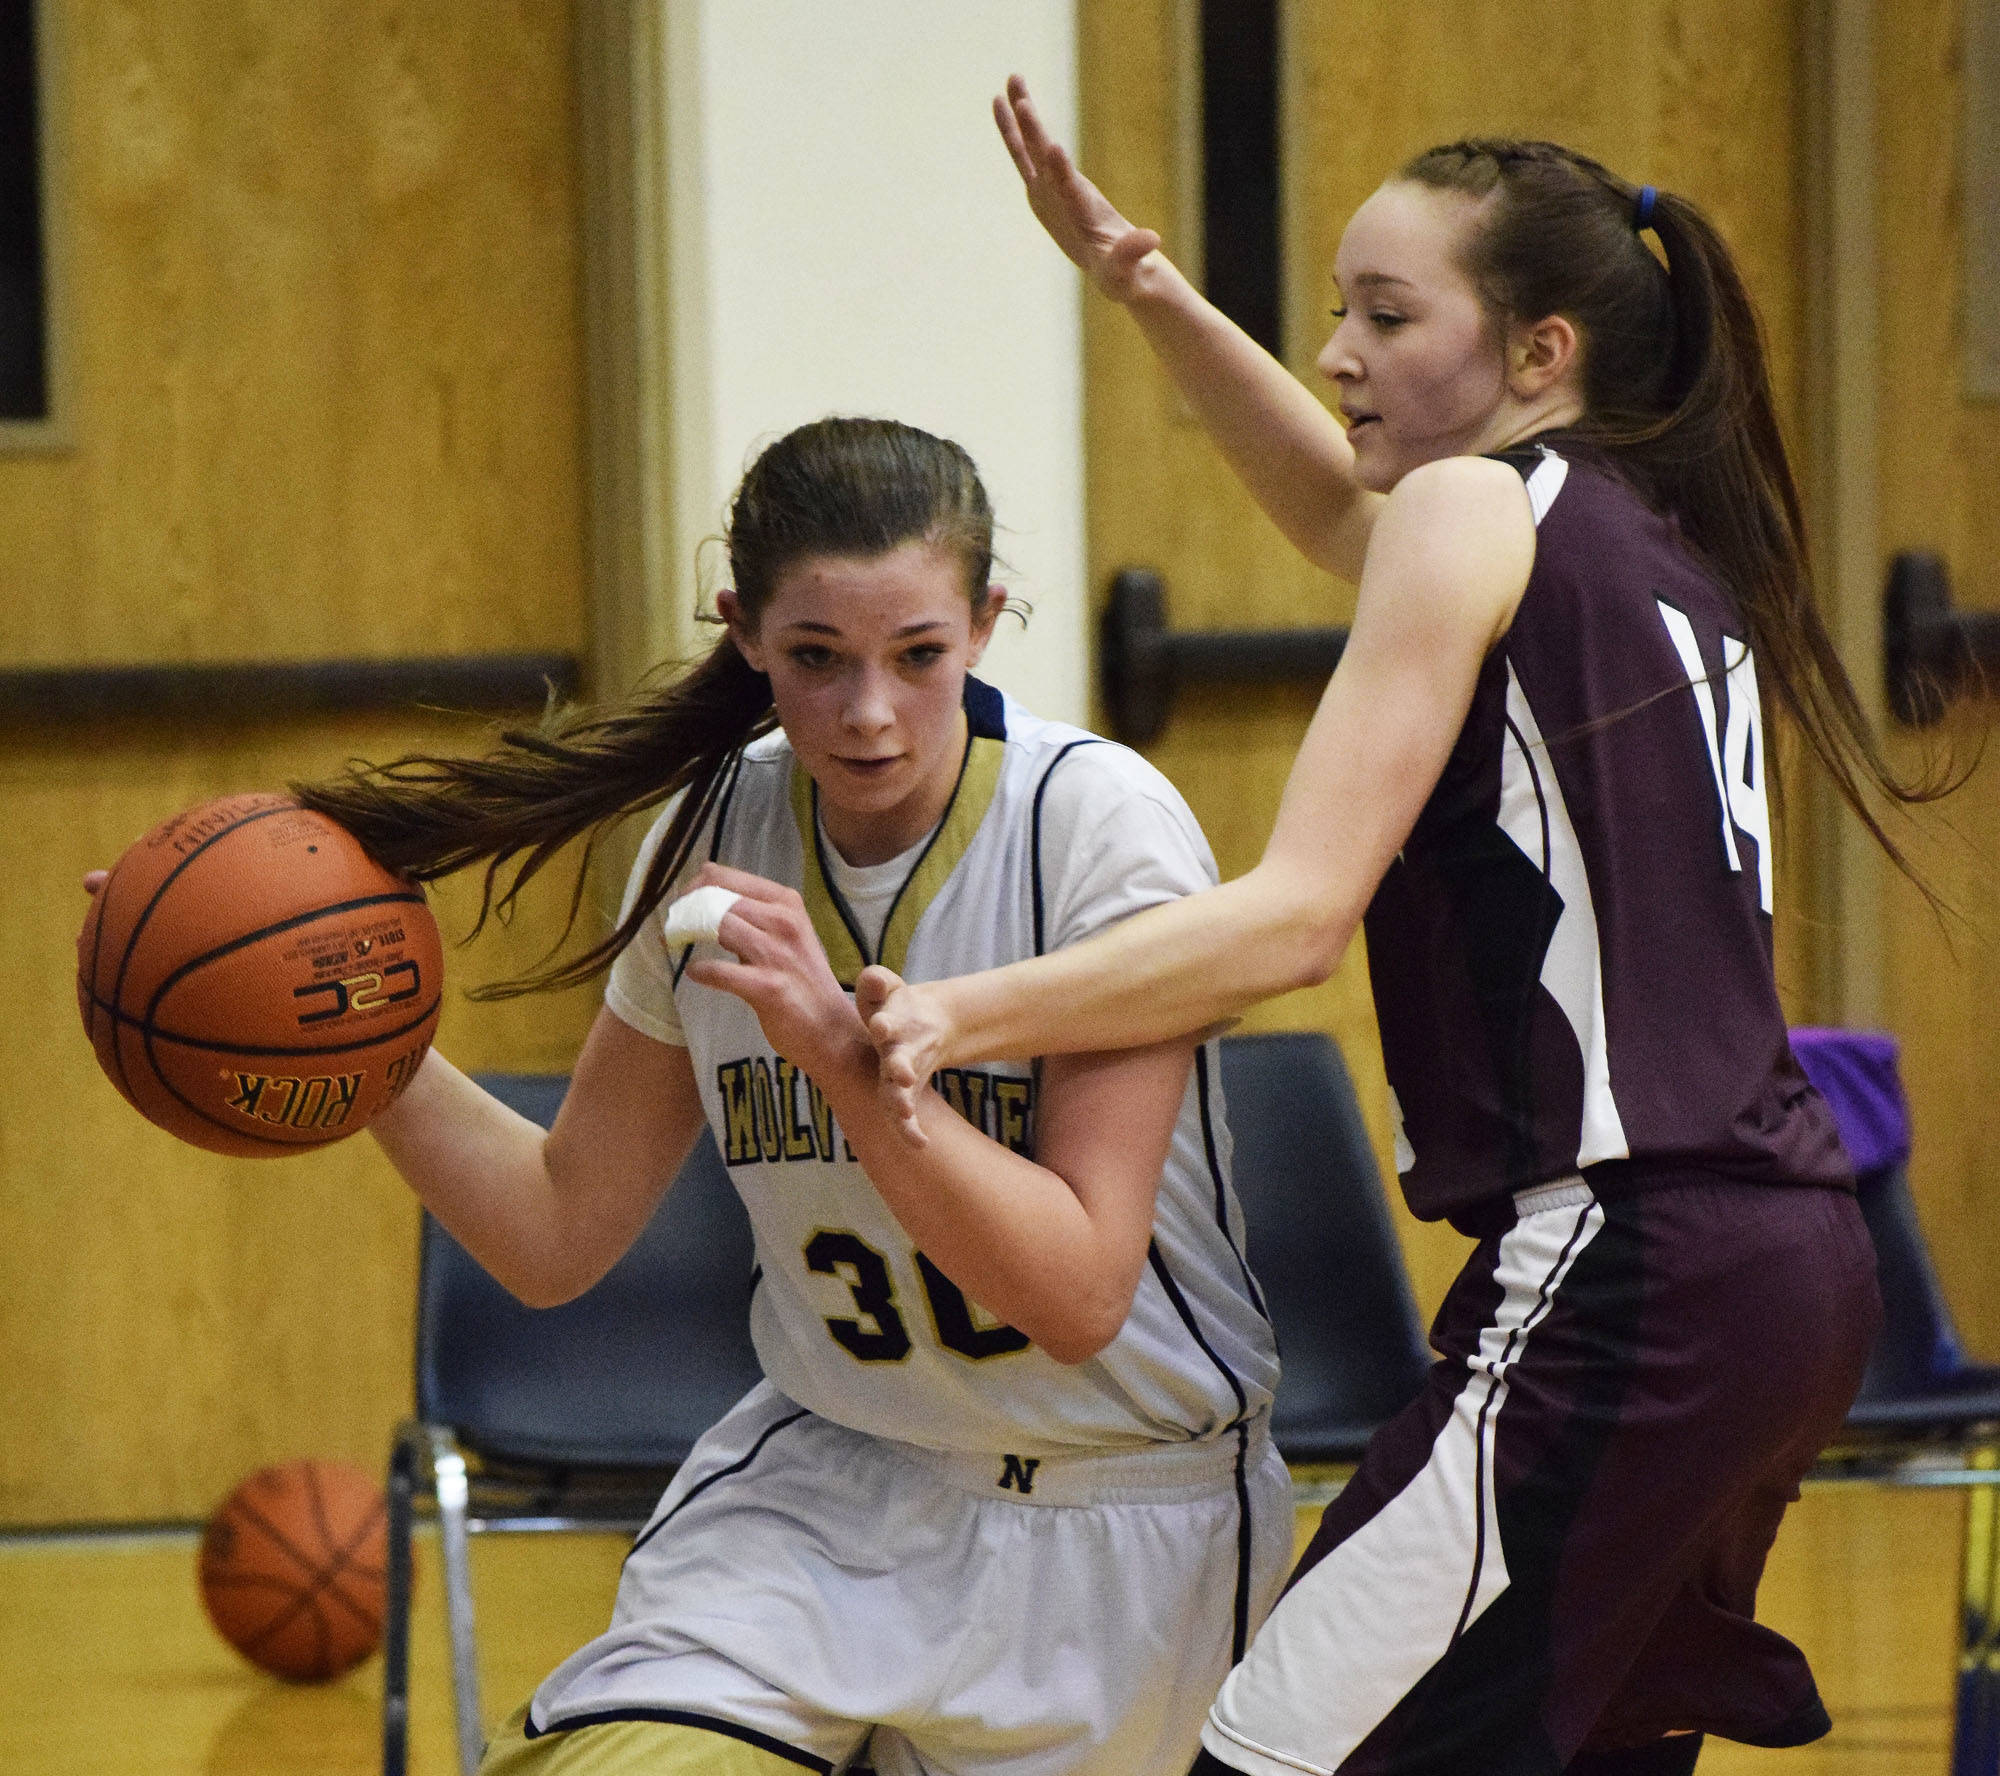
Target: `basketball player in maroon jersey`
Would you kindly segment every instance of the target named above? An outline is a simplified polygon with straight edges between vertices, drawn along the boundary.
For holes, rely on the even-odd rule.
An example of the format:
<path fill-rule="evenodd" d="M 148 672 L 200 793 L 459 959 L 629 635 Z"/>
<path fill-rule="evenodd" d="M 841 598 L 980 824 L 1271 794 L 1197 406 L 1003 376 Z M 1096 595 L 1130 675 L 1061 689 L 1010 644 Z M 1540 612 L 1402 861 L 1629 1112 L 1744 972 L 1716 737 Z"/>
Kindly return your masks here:
<path fill-rule="evenodd" d="M 1126 306 L 1255 498 L 1308 558 L 1360 587 L 1350 642 L 1307 734 L 1262 861 L 1244 877 L 1130 920 L 1063 954 L 923 987 L 863 977 L 887 1092 L 907 1110 L 934 1068 L 992 1056 L 1147 1043 L 1226 1020 L 1261 998 L 1327 978 L 1363 919 L 1408 1201 L 1480 1239 L 1438 1316 L 1431 1384 L 1376 1440 L 1210 1715 L 1200 1770 L 1295 1772 L 1687 1772 L 1706 1732 L 1769 1747 L 1811 1741 L 1829 1725 L 1803 1655 L 1752 1618 L 1756 1582 L 1786 1502 L 1853 1397 L 1879 1317 L 1872 1252 L 1830 1116 L 1792 1059 L 1774 987 L 1765 709 L 1783 713 L 1884 845 L 1862 786 L 1917 799 L 1885 766 L 1809 595 L 1795 489 L 1779 436 L 1754 313 L 1725 245 L 1696 207 L 1547 143 L 1466 141 L 1419 155 L 1355 213 L 1335 262 L 1345 303 L 1318 367 L 1338 387 L 1344 425 L 1218 312 L 1075 169 L 1015 80 L 995 111 L 1038 218 L 1099 289 Z"/>

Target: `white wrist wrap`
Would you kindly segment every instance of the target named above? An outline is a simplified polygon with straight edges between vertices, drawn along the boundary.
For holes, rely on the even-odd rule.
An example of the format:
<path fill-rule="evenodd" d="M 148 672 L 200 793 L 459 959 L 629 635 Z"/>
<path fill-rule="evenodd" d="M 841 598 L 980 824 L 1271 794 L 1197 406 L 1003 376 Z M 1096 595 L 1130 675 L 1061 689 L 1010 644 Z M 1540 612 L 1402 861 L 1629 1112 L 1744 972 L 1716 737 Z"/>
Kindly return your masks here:
<path fill-rule="evenodd" d="M 740 897 L 735 892 L 716 886 L 704 886 L 683 895 L 667 907 L 662 939 L 668 948 L 682 948 L 698 942 L 716 942 L 721 923 Z"/>

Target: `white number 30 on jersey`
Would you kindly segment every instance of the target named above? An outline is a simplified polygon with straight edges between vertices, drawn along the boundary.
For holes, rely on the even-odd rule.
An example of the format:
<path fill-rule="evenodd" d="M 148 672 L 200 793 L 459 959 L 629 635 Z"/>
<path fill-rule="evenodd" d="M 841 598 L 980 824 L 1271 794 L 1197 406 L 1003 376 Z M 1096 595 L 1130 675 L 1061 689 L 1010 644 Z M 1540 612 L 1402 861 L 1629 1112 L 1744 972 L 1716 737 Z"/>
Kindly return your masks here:
<path fill-rule="evenodd" d="M 1737 839 L 1739 833 L 1755 843 L 1761 908 L 1768 915 L 1773 911 L 1773 863 L 1765 779 L 1765 745 L 1755 664 L 1747 643 L 1725 634 L 1722 638 L 1724 670 L 1721 686 L 1726 714 L 1720 734 L 1709 686 L 1711 677 L 1702 660 L 1691 622 L 1684 613 L 1663 601 L 1655 601 L 1692 686 L 1717 789 L 1724 856 L 1731 872 L 1744 868 Z"/>

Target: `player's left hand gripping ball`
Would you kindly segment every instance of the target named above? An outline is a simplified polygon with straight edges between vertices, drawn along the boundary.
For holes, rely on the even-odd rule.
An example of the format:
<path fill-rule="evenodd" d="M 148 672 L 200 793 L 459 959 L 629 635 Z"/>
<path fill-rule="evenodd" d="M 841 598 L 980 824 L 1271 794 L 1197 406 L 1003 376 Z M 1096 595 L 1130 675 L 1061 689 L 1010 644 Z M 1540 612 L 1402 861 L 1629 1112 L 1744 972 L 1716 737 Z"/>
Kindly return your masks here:
<path fill-rule="evenodd" d="M 346 829 L 278 794 L 228 797 L 171 817 L 130 846 L 95 896 L 78 940 L 78 1005 L 101 1067 L 124 1096 L 154 1124 L 199 1147 L 245 1157 L 281 1156 L 352 1135 L 397 1097 L 414 1076 L 434 1035 L 441 1001 L 442 943 L 420 888 L 374 862 Z"/>

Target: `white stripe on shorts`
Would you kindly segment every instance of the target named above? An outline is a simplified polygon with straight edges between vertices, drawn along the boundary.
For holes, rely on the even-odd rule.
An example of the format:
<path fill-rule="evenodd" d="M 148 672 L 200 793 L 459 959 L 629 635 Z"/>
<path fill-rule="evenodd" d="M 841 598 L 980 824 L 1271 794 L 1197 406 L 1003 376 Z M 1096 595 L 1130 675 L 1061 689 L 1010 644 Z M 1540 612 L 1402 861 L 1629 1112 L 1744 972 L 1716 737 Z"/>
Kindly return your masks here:
<path fill-rule="evenodd" d="M 1522 1218 L 1501 1238 L 1496 1275 L 1505 1292 L 1492 1324 L 1483 1329 L 1473 1369 L 1423 1469 L 1371 1519 L 1325 1556 L 1284 1595 L 1223 1687 L 1204 1728 L 1204 1742 L 1218 1758 L 1255 1776 L 1329 1776 L 1508 1587 L 1491 1482 L 1493 1449 L 1509 1377 L 1575 1258 L 1603 1226 L 1603 1211 L 1580 1180 L 1522 1195 L 1542 1199 L 1521 1204 Z"/>

